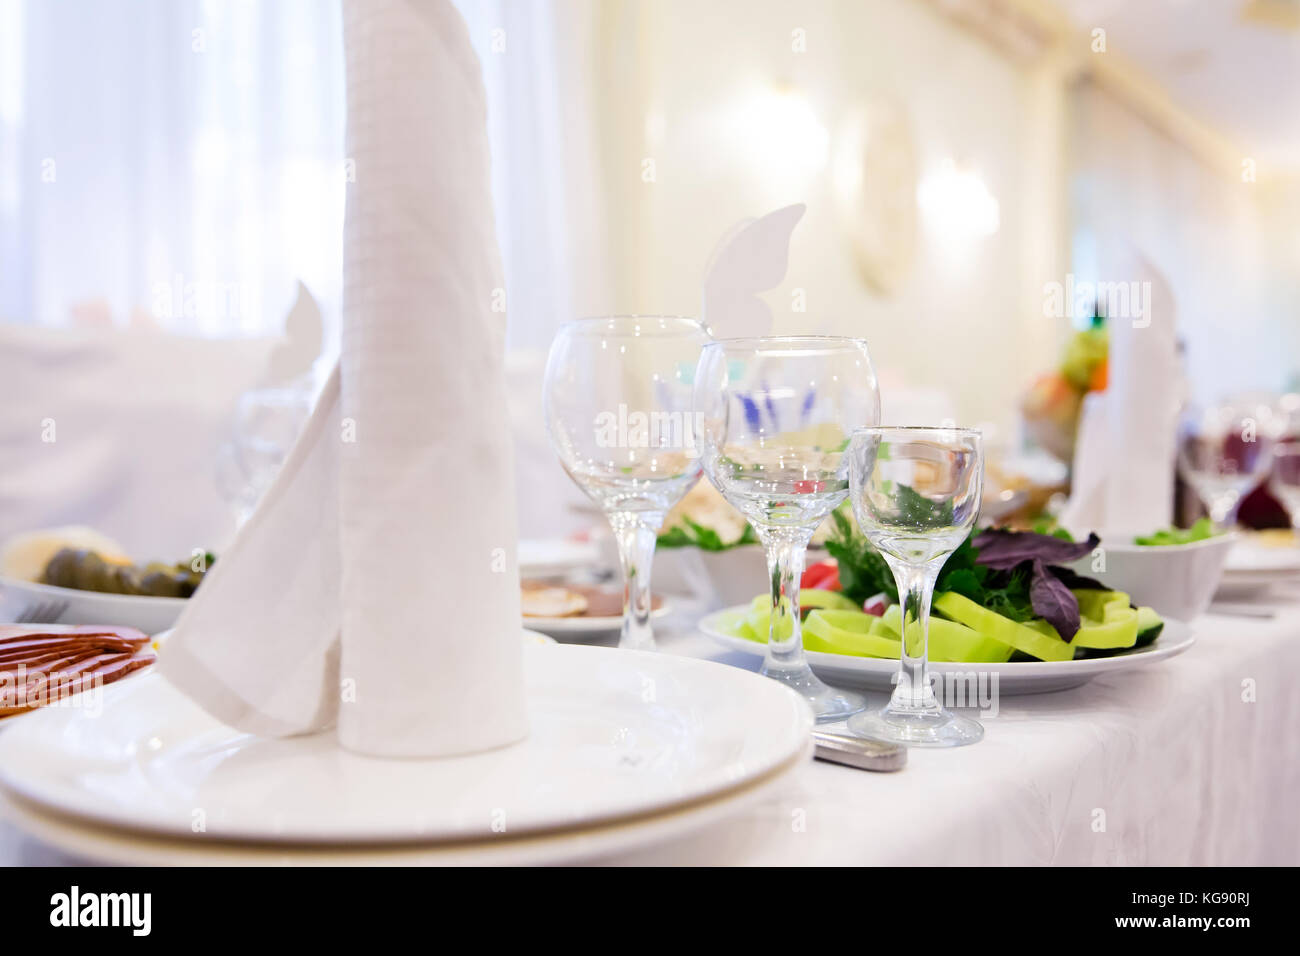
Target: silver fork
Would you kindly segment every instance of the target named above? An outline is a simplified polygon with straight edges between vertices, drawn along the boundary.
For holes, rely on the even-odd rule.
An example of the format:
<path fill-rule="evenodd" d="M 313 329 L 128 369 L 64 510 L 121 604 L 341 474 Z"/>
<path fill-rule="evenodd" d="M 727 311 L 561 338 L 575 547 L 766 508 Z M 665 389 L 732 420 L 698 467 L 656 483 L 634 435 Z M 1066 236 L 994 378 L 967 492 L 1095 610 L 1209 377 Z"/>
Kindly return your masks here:
<path fill-rule="evenodd" d="M 54 600 L 38 601 L 24 608 L 14 619 L 15 623 L 26 624 L 51 624 L 56 622 L 68 608 L 68 601 L 64 600 L 52 599 Z"/>

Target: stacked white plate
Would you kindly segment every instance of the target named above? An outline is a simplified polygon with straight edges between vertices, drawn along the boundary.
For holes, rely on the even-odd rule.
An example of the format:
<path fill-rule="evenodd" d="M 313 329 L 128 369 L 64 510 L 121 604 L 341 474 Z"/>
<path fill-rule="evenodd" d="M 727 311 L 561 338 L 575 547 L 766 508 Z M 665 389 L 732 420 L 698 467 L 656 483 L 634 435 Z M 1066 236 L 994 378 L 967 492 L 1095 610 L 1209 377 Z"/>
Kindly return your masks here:
<path fill-rule="evenodd" d="M 50 708 L 19 716 L 0 735 L 0 788 L 16 823 L 62 849 L 102 860 L 129 863 L 556 863 L 624 851 L 703 827 L 756 798 L 811 756 L 812 716 L 803 700 L 783 686 L 745 671 L 701 660 L 596 647 L 526 646 L 531 733 L 526 742 L 494 751 L 440 760 L 381 760 L 339 750 L 333 734 L 261 740 L 215 721 L 156 673 L 128 679 L 103 689 L 102 712 L 86 707 Z"/>

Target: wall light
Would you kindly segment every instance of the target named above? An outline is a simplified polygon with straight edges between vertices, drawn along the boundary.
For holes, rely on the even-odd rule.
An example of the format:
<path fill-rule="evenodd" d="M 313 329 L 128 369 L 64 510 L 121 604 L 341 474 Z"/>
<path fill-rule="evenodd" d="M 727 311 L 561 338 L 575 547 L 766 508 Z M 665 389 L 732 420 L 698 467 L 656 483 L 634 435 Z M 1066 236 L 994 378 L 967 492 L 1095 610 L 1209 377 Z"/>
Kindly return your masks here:
<path fill-rule="evenodd" d="M 732 128 L 736 145 L 743 151 L 745 160 L 770 185 L 776 188 L 803 188 L 808 180 L 820 171 L 827 159 L 829 135 L 804 97 L 790 88 L 769 86 L 742 100 L 735 111 Z"/>
<path fill-rule="evenodd" d="M 927 225 L 943 239 L 967 240 L 985 238 L 996 233 L 1000 225 L 1000 204 L 977 173 L 959 167 L 949 158 L 924 177 L 917 187 L 917 200 Z"/>

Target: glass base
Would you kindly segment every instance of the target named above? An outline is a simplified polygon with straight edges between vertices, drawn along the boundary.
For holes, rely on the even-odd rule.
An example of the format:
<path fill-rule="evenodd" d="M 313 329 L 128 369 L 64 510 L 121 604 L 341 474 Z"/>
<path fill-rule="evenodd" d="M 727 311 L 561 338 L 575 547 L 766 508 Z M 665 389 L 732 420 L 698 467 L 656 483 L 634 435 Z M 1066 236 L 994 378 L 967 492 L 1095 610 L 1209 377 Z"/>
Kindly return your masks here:
<path fill-rule="evenodd" d="M 654 652 L 658 651 L 658 647 L 651 629 L 647 627 L 644 631 L 639 633 L 634 630 L 630 634 L 628 629 L 624 628 L 617 645 L 620 649 L 627 649 Z"/>
<path fill-rule="evenodd" d="M 954 747 L 976 743 L 984 737 L 984 728 L 978 721 L 960 716 L 942 708 L 936 711 L 908 714 L 887 708 L 880 711 L 859 714 L 848 721 L 849 730 L 856 735 L 883 741 L 917 747 Z"/>
<path fill-rule="evenodd" d="M 766 662 L 759 672 L 790 687 L 806 699 L 812 708 L 816 721 L 822 723 L 841 720 L 866 709 L 866 700 L 862 695 L 830 687 L 820 680 L 806 664 L 801 668 L 769 667 Z"/>

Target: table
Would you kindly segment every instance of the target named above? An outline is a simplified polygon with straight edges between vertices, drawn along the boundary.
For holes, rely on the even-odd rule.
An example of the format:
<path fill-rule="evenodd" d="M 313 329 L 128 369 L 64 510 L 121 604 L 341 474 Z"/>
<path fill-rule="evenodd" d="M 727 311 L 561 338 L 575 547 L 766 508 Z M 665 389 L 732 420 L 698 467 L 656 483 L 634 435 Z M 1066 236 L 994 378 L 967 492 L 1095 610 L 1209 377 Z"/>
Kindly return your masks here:
<path fill-rule="evenodd" d="M 727 821 L 684 839 L 606 861 L 617 864 L 885 865 L 986 864 L 1300 864 L 1300 684 L 1300 590 L 1269 597 L 1279 613 L 1271 620 L 1205 615 L 1193 625 L 1198 642 L 1186 653 L 1143 670 L 1101 677 L 1082 687 L 1052 694 L 1003 698 L 982 743 L 954 750 L 910 752 L 908 768 L 897 774 L 874 774 L 816 761 L 800 769 L 768 797 Z M 691 615 L 680 612 L 658 629 L 663 650 L 755 668 L 756 659 L 722 649 L 690 626 Z M 0 864 L 50 864 L 79 862 L 0 823 Z"/>

